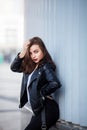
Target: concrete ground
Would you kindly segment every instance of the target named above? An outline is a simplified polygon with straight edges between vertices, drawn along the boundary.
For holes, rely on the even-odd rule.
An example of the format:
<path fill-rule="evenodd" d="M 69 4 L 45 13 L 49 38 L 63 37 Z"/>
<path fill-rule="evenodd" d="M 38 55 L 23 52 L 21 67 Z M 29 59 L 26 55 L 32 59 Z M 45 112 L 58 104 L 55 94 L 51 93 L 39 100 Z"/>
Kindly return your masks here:
<path fill-rule="evenodd" d="M 0 67 L 0 130 L 24 130 L 25 126 L 26 127 L 30 120 L 32 113 L 28 111 L 25 109 L 20 110 L 18 107 L 19 105 L 19 99 L 20 91 L 21 77 L 22 75 L 17 73 L 13 73 L 10 69 L 10 65 L 8 64 L 1 64 Z"/>

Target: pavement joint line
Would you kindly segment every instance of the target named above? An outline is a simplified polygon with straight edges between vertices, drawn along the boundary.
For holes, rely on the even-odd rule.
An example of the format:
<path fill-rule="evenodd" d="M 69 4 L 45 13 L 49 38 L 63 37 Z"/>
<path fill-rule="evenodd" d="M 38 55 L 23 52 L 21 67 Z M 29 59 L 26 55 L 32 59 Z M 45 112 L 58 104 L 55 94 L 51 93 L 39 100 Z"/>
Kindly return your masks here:
<path fill-rule="evenodd" d="M 19 110 L 17 109 L 10 109 L 2 110 L 1 108 L 0 113 L 12 112 L 19 112 Z"/>
<path fill-rule="evenodd" d="M 5 96 L 0 96 L 0 101 L 2 99 L 3 100 L 7 100 L 11 102 L 18 103 L 18 102 L 17 98 Z"/>

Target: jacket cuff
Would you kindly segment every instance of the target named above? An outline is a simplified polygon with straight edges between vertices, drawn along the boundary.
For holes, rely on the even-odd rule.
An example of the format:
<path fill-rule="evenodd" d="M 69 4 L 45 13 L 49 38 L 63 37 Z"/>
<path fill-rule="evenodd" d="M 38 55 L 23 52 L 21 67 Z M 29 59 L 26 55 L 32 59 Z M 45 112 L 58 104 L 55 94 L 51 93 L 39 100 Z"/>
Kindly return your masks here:
<path fill-rule="evenodd" d="M 25 58 L 20 58 L 19 56 L 20 52 L 19 52 L 16 57 L 16 59 L 20 60 L 20 61 L 24 59 Z"/>

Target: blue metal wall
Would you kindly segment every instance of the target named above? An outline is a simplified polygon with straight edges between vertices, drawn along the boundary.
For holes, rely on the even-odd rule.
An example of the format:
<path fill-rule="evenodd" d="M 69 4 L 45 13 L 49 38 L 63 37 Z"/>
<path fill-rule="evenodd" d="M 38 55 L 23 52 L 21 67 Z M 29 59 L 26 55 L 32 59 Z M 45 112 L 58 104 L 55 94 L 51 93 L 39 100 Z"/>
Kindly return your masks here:
<path fill-rule="evenodd" d="M 62 87 L 57 93 L 57 99 L 60 105 L 61 119 L 75 123 L 85 126 L 87 126 L 87 0 L 25 0 L 25 39 L 31 38 L 33 36 L 40 36 L 44 41 L 45 42 L 48 49 L 56 63 L 58 68 L 57 72 L 62 83 Z"/>

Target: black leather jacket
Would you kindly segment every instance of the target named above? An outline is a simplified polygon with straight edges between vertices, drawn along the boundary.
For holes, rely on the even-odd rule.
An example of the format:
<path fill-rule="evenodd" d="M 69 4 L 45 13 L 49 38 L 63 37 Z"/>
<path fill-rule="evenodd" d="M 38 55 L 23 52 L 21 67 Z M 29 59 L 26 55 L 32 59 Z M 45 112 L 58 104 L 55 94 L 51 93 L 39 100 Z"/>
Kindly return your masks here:
<path fill-rule="evenodd" d="M 32 109 L 33 111 L 35 107 L 36 108 L 37 108 L 39 104 L 39 100 L 41 96 L 47 97 L 46 96 L 51 94 L 52 93 L 58 88 L 60 88 L 61 85 L 57 77 L 56 76 L 51 64 L 47 63 L 45 63 L 35 70 L 31 78 L 29 88 L 30 101 Z M 20 103 L 19 107 L 21 108 L 25 105 L 28 100 L 27 97 L 27 93 L 26 88 L 29 74 L 23 73 L 23 75 L 21 87 L 20 102 Z M 11 66 L 10 65 L 12 71 L 17 72 L 21 72 L 20 69 L 21 64 L 23 59 L 18 57 L 18 54 L 12 63 Z"/>

